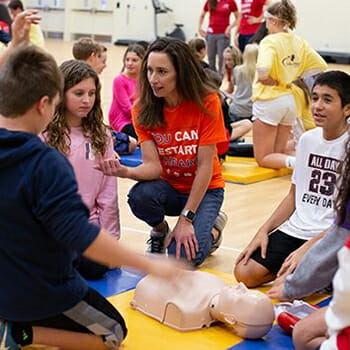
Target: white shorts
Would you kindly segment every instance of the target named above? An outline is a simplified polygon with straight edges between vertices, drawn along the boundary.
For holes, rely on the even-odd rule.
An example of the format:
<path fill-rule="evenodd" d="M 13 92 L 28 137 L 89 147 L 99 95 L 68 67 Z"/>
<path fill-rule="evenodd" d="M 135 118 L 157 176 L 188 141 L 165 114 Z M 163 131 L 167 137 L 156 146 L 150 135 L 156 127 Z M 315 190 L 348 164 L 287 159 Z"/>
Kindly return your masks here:
<path fill-rule="evenodd" d="M 258 100 L 253 103 L 253 120 L 258 119 L 267 124 L 276 126 L 280 124 L 287 126 L 291 126 L 294 124 L 296 117 L 296 107 L 294 98 L 292 94 L 288 94 L 269 100 Z"/>

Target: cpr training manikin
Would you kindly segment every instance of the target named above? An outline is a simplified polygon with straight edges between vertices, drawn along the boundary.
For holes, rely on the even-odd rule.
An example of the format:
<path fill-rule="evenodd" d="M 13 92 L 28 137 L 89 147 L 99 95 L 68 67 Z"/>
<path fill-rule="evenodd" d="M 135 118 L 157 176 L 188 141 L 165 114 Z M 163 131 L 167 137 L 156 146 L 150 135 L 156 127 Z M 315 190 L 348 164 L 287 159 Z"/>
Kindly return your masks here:
<path fill-rule="evenodd" d="M 212 323 L 220 321 L 226 324 L 235 335 L 244 338 L 253 339 L 262 337 L 268 333 L 275 318 L 273 305 L 268 297 L 259 291 L 247 289 L 244 284 L 229 286 L 217 276 L 201 271 L 183 271 L 180 278 L 171 281 L 149 275 L 145 277 L 138 283 L 131 306 L 135 309 L 155 319 L 164 324 L 181 331 L 194 330 L 209 327 Z"/>

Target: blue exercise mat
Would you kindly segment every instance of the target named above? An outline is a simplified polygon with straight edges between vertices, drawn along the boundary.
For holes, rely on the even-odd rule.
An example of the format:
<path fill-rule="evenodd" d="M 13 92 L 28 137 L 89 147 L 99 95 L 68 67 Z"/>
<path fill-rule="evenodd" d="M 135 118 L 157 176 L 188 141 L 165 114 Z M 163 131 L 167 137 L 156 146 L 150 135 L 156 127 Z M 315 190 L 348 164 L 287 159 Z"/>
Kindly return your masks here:
<path fill-rule="evenodd" d="M 88 281 L 88 285 L 93 288 L 105 297 L 113 296 L 130 290 L 136 288 L 136 285 L 143 276 L 142 274 L 130 270 L 120 269 L 115 269 L 107 272 L 105 276 L 101 279 L 96 281 Z"/>
<path fill-rule="evenodd" d="M 142 155 L 141 150 L 142 149 L 138 148 L 133 152 L 135 153 L 124 155 L 120 155 L 120 160 L 121 164 L 130 167 L 135 167 L 142 164 Z"/>

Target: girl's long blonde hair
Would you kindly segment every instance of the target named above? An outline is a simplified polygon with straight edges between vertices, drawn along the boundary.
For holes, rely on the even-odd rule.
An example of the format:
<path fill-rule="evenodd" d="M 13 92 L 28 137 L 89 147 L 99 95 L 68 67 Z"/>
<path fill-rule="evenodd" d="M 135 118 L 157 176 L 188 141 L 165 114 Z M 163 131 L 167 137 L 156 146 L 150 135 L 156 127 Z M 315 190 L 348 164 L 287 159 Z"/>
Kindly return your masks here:
<path fill-rule="evenodd" d="M 49 124 L 44 132 L 45 138 L 47 143 L 61 152 L 68 157 L 70 150 L 70 130 L 66 118 L 66 99 L 65 94 L 69 89 L 86 79 L 91 78 L 94 80 L 96 88 L 95 102 L 92 108 L 85 118 L 82 119 L 82 127 L 84 135 L 90 139 L 93 151 L 97 154 L 103 155 L 107 149 L 108 139 L 108 128 L 103 122 L 103 114 L 101 106 L 101 100 L 100 93 L 101 87 L 97 73 L 85 62 L 77 60 L 68 60 L 61 64 L 59 68 L 63 76 L 64 82 L 64 88 L 63 97 L 56 109 L 53 119 Z"/>
<path fill-rule="evenodd" d="M 243 64 L 237 67 L 240 71 L 242 71 L 247 80 L 251 83 L 253 83 L 256 71 L 256 66 L 258 54 L 258 45 L 256 44 L 247 44 L 244 50 L 243 57 Z"/>

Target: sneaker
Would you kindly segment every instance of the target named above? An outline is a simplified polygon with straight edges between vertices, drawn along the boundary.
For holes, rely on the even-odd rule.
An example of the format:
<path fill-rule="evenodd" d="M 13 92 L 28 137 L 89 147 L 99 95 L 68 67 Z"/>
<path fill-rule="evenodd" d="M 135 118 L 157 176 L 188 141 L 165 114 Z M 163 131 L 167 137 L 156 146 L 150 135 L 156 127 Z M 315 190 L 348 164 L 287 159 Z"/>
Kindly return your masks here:
<path fill-rule="evenodd" d="M 225 226 L 227 222 L 228 218 L 226 214 L 222 211 L 219 211 L 218 215 L 215 220 L 213 228 L 214 227 L 218 232 L 218 236 L 215 241 L 214 241 L 209 253 L 210 254 L 214 253 L 219 247 L 221 245 L 223 237 L 222 233 Z"/>
<path fill-rule="evenodd" d="M 11 325 L 11 323 L 1 320 L 0 321 L 0 350 L 19 350 L 20 348 L 16 342 L 14 340 L 12 336 Z"/>
<path fill-rule="evenodd" d="M 167 226 L 166 232 L 162 233 L 157 232 L 152 229 L 150 234 L 150 238 L 146 242 L 148 246 L 147 249 L 147 253 L 156 254 L 164 254 L 165 252 L 165 241 L 170 231 L 169 225 L 165 222 Z"/>

